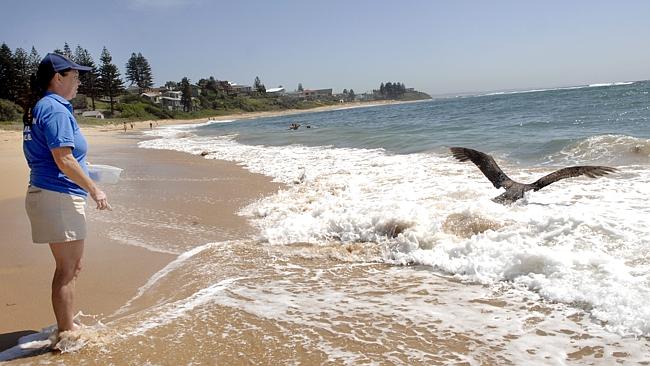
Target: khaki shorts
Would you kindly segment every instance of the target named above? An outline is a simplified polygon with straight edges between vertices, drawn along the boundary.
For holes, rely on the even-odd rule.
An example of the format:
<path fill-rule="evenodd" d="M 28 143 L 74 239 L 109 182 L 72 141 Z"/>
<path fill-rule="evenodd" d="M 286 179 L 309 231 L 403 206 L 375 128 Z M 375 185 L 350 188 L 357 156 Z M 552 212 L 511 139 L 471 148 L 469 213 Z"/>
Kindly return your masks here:
<path fill-rule="evenodd" d="M 86 226 L 85 207 L 86 201 L 84 197 L 51 191 L 33 186 L 29 186 L 27 192 L 25 203 L 25 207 L 31 224 L 33 243 L 55 243 L 82 240 L 86 238 Z"/>

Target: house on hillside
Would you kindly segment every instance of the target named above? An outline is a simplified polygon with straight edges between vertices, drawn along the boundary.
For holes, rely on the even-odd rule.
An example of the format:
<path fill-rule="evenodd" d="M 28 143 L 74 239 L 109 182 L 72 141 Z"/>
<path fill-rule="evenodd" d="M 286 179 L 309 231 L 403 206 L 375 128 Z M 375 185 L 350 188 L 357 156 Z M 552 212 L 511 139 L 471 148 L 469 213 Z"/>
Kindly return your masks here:
<path fill-rule="evenodd" d="M 181 99 L 182 93 L 181 91 L 173 91 L 169 90 L 164 92 L 160 98 L 160 100 L 162 107 L 167 109 L 171 111 L 174 111 L 182 109 Z"/>
<path fill-rule="evenodd" d="M 377 98 L 375 94 L 365 92 L 367 93 L 359 94 L 361 95 L 356 95 L 356 100 L 363 101 L 369 101 L 376 100 Z"/>
<path fill-rule="evenodd" d="M 161 104 L 160 99 L 163 93 L 159 92 L 151 91 L 149 92 L 141 93 L 140 96 L 145 99 L 155 104 Z"/>
<path fill-rule="evenodd" d="M 285 88 L 281 86 L 279 87 L 266 89 L 266 94 L 271 96 L 275 96 L 284 95 L 285 93 Z"/>
<path fill-rule="evenodd" d="M 331 88 L 329 89 L 315 89 L 317 90 L 307 89 L 303 90 L 303 91 L 301 95 L 303 98 L 312 99 L 324 98 L 328 97 L 332 97 L 332 90 Z"/>
<path fill-rule="evenodd" d="M 227 82 L 229 83 L 229 94 L 239 95 L 242 94 L 248 95 L 252 94 L 253 90 L 251 86 L 243 85 L 239 85 L 235 83 L 231 82 Z"/>
<path fill-rule="evenodd" d="M 226 81 L 218 80 L 217 82 L 217 86 L 218 90 L 228 93 L 231 92 L 231 86 L 230 82 Z"/>
<path fill-rule="evenodd" d="M 197 85 L 192 85 L 194 84 L 190 85 L 192 97 L 199 97 L 201 93 L 202 89 Z"/>

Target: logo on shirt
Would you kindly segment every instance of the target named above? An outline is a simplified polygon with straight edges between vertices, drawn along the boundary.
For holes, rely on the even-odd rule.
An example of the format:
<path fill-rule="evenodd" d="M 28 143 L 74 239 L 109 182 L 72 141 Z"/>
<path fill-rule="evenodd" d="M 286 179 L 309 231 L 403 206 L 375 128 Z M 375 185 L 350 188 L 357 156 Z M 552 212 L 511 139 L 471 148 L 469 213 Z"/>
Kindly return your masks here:
<path fill-rule="evenodd" d="M 29 126 L 24 126 L 23 133 L 23 140 L 26 141 L 30 141 L 32 140 L 31 131 L 31 127 Z"/>

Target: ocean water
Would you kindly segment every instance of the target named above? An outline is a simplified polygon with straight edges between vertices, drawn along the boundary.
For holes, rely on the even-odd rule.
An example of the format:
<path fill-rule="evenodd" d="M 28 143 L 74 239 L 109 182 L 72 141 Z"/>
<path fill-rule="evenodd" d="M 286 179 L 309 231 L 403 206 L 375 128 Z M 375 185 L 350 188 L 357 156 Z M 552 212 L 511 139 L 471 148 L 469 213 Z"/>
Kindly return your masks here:
<path fill-rule="evenodd" d="M 150 133 L 153 138 L 139 143 L 142 148 L 175 150 L 233 162 L 284 184 L 282 189 L 243 208 L 240 213 L 254 224 L 255 236 L 214 243 L 145 243 L 148 249 L 175 254 L 179 257 L 151 278 L 132 300 L 105 321 L 112 330 L 95 340 L 94 356 L 109 353 L 137 363 L 162 364 L 171 359 L 190 364 L 221 360 L 227 363 L 350 364 L 606 364 L 650 361 L 650 169 L 650 81 L 447 98 L 406 104 L 353 108 L 250 120 L 210 121 L 202 124 L 162 127 Z M 568 165 L 609 165 L 619 172 L 597 179 L 581 177 L 559 181 L 506 207 L 490 200 L 500 194 L 473 164 L 457 162 L 449 153 L 450 146 L 465 146 L 491 154 L 510 177 L 526 183 Z M 287 129 L 292 122 L 302 124 L 297 131 Z"/>
<path fill-rule="evenodd" d="M 638 82 L 445 99 L 407 104 L 348 109 L 251 120 L 208 123 L 198 126 L 171 127 L 155 133 L 164 138 L 142 142 L 141 147 L 173 149 L 238 162 L 253 172 L 265 174 L 287 185 L 286 189 L 247 207 L 242 211 L 258 226 L 261 246 L 300 244 L 314 247 L 361 244 L 378 248 L 377 254 L 359 260 L 359 264 L 379 262 L 397 265 L 421 265 L 429 271 L 471 283 L 520 290 L 545 301 L 581 310 L 607 331 L 624 336 L 650 336 L 650 203 L 650 82 Z M 567 165 L 610 165 L 620 172 L 600 179 L 578 178 L 560 181 L 507 207 L 489 200 L 499 194 L 473 164 L 456 162 L 449 154 L 449 146 L 465 146 L 492 154 L 511 179 L 529 182 Z M 298 131 L 287 130 L 291 123 L 302 124 Z"/>

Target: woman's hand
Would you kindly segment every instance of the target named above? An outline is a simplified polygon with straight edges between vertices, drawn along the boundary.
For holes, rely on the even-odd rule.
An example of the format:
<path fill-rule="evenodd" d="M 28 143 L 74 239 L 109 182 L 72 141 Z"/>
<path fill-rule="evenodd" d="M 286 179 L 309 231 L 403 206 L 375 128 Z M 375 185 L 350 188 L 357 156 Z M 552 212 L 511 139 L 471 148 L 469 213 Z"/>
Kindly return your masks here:
<path fill-rule="evenodd" d="M 112 210 L 112 208 L 108 202 L 106 194 L 102 191 L 99 189 L 94 190 L 96 191 L 91 192 L 91 196 L 94 201 L 95 201 L 97 205 L 96 208 L 100 210 L 106 210 L 104 209 Z"/>

